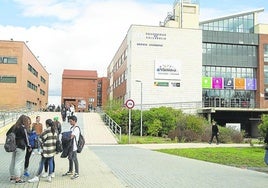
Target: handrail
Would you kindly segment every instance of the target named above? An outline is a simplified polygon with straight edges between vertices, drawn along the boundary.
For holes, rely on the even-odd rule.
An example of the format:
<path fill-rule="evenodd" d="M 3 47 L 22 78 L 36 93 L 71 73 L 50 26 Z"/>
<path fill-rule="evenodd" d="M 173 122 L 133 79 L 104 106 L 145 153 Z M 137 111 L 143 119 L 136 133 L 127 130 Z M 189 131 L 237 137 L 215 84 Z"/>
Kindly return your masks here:
<path fill-rule="evenodd" d="M 22 108 L 18 109 L 2 110 L 0 110 L 0 128 L 1 128 L 11 123 L 16 121 L 19 117 L 20 115 L 24 114 L 28 115 L 33 113 L 34 112 L 27 108 Z"/>
<path fill-rule="evenodd" d="M 103 119 L 105 123 L 116 137 L 118 137 L 119 134 L 119 141 L 121 141 L 121 127 L 109 116 L 105 113 L 103 115 Z"/>

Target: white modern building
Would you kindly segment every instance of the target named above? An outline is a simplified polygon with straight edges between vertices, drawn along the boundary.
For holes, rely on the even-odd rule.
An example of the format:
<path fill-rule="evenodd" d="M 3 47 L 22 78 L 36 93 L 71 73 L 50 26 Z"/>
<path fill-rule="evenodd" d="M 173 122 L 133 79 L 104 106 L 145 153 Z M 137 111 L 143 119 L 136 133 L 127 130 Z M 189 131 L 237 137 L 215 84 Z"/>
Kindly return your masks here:
<path fill-rule="evenodd" d="M 155 26 L 131 25 L 123 42 L 108 68 L 108 77 L 110 81 L 110 99 L 119 99 L 124 102 L 128 99 L 132 99 L 136 103 L 135 107 L 140 109 L 141 99 L 142 96 L 143 109 L 162 106 L 170 106 L 175 108 L 192 109 L 200 108 L 202 104 L 202 32 L 199 28 L 197 16 L 195 18 L 196 22 L 191 22 L 193 25 L 187 25 L 188 28 L 179 28 L 179 22 L 168 20 L 164 21 L 167 26 Z M 193 5 L 196 14 L 198 15 L 198 6 Z"/>
<path fill-rule="evenodd" d="M 214 119 L 221 125 L 234 124 L 241 125 L 241 129 L 246 131 L 249 136 L 258 137 L 258 125 L 262 114 L 268 113 L 268 24 L 258 24 L 257 15 L 265 10 L 262 8 L 199 22 L 199 4 L 197 0 L 178 0 L 174 2 L 173 12 L 168 14 L 165 20 L 157 26 L 131 25 L 126 36 L 107 69 L 109 84 L 108 94 L 110 99 L 121 100 L 123 105 L 128 99 L 134 100 L 136 109 L 148 109 L 154 107 L 167 106 L 180 109 L 186 112 L 203 114 L 208 120 Z"/>

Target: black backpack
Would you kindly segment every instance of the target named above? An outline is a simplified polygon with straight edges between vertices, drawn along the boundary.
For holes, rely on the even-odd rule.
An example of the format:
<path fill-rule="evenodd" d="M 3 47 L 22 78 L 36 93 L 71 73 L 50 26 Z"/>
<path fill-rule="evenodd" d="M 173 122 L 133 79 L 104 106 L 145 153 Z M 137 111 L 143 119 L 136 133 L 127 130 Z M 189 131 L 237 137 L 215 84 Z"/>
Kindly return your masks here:
<path fill-rule="evenodd" d="M 14 152 L 16 149 L 16 136 L 14 132 L 9 132 L 11 133 L 7 134 L 6 139 L 4 146 L 6 152 Z"/>
<path fill-rule="evenodd" d="M 81 153 L 83 148 L 85 144 L 85 140 L 82 134 L 81 135 L 81 130 L 79 126 L 76 127 L 78 127 L 80 131 L 79 140 L 77 141 L 75 136 L 75 140 L 77 145 L 77 153 Z"/>

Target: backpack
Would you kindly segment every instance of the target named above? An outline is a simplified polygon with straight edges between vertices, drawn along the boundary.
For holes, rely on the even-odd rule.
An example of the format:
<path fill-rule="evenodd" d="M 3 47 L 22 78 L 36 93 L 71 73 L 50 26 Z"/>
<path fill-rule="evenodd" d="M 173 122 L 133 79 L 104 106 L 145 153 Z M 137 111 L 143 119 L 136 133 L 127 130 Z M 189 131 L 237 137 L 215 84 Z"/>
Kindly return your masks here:
<path fill-rule="evenodd" d="M 75 138 L 77 146 L 77 153 L 81 153 L 83 148 L 85 144 L 85 140 L 82 134 L 81 135 L 81 131 L 80 127 L 78 127 L 80 131 L 79 140 L 77 141 L 75 136 Z"/>
<path fill-rule="evenodd" d="M 11 133 L 7 134 L 6 139 L 4 146 L 6 152 L 14 152 L 16 149 L 16 136 L 14 132 L 9 132 Z"/>
<path fill-rule="evenodd" d="M 33 131 L 29 133 L 28 136 L 29 142 L 31 146 L 32 149 L 38 148 L 38 136 L 35 131 Z"/>

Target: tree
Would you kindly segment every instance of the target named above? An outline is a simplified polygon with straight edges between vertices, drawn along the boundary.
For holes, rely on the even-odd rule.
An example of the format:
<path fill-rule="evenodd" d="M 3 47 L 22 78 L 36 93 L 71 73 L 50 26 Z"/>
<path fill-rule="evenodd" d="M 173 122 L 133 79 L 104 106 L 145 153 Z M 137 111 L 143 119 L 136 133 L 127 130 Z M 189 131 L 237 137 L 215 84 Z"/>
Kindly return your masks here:
<path fill-rule="evenodd" d="M 264 137 L 265 137 L 266 131 L 268 128 L 268 115 L 267 114 L 263 114 L 261 117 L 262 122 L 259 124 L 258 128 L 261 136 Z"/>

